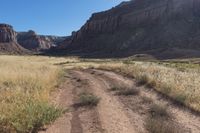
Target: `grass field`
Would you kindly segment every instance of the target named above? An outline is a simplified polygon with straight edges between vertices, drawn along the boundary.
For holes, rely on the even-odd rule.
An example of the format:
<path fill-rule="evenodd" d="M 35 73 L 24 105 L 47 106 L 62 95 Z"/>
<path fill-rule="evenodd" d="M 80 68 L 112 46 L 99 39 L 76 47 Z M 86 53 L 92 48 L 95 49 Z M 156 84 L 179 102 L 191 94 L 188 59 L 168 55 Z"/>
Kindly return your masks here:
<path fill-rule="evenodd" d="M 134 77 L 140 84 L 145 85 L 150 88 L 154 88 L 154 89 L 171 98 L 177 102 L 177 103 L 185 105 L 191 109 L 200 112 L 200 88 L 199 90 L 200 82 L 200 59 L 190 59 L 159 61 L 138 61 L 127 59 L 107 59 L 99 60 L 91 59 L 93 60 L 87 59 L 81 59 L 74 62 L 62 63 L 63 67 L 68 68 L 74 67 L 79 68 L 97 68 L 109 70 L 125 74 Z"/>
<path fill-rule="evenodd" d="M 66 58 L 60 58 L 36 56 L 8 56 L 2 55 L 0 58 L 0 126 L 0 132 L 5 133 L 11 132 L 16 133 L 18 132 L 23 133 L 36 131 L 43 126 L 52 122 L 61 115 L 63 110 L 51 103 L 51 94 L 61 82 L 61 77 L 62 79 L 64 69 L 79 68 L 98 68 L 115 71 L 116 72 L 122 73 L 135 78 L 139 85 L 145 85 L 149 88 L 153 88 L 158 91 L 170 97 L 176 101 L 196 111 L 200 111 L 200 68 L 198 63 L 189 62 L 159 61 L 150 62 L 146 61 L 139 61 L 114 59 L 92 59 Z"/>
<path fill-rule="evenodd" d="M 61 115 L 62 110 L 58 108 L 54 105 L 50 103 L 50 93 L 54 90 L 56 85 L 60 82 L 60 78 L 62 74 L 62 68 L 57 66 L 53 65 L 53 62 L 57 60 L 55 58 L 27 56 L 0 56 L 0 117 L 0 133 L 17 132 L 23 133 L 28 132 L 33 132 L 37 130 L 44 125 L 54 121 L 57 117 Z"/>
<path fill-rule="evenodd" d="M 173 99 L 179 104 L 183 104 L 191 109 L 200 112 L 200 88 L 199 90 L 200 82 L 200 59 L 190 59 L 159 61 L 138 61 L 127 59 L 105 59 L 101 60 L 89 59 L 78 59 L 74 62 L 62 63 L 63 67 L 68 68 L 76 67 L 77 68 L 98 68 L 117 72 L 122 73 L 135 78 L 140 84 L 145 85 L 150 88 L 152 88 Z"/>
<path fill-rule="evenodd" d="M 134 61 L 130 63 L 125 62 L 117 63 L 108 63 L 99 67 L 102 69 L 110 70 L 122 73 L 135 78 L 139 84 L 144 85 L 145 85 L 150 88 L 154 88 L 165 95 L 170 97 L 180 104 L 183 104 L 195 111 L 200 111 L 200 88 L 199 90 L 200 82 L 200 73 L 199 69 L 200 67 L 197 67 L 193 68 L 193 65 L 183 66 L 170 67 L 174 64 L 168 65 L 163 65 L 163 63 L 143 62 L 136 62 Z M 184 67 L 184 71 L 182 68 L 180 71 L 180 67 Z"/>

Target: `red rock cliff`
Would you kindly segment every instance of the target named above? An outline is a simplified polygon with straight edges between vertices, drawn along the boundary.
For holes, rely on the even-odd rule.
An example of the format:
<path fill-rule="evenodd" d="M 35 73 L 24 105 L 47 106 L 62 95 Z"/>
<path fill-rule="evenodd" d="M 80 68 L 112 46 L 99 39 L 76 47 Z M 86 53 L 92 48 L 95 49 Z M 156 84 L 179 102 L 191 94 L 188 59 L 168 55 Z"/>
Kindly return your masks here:
<path fill-rule="evenodd" d="M 84 53 L 102 53 L 118 55 L 129 54 L 135 53 L 139 51 L 143 51 L 167 48 L 171 48 L 176 47 L 186 49 L 200 49 L 199 36 L 199 29 L 200 4 L 200 0 L 133 0 L 128 2 L 124 2 L 118 6 L 115 7 L 107 11 L 102 12 L 93 14 L 89 20 L 82 27 L 79 31 L 73 33 L 70 40 L 68 38 L 63 44 L 61 48 L 66 48 L 67 52 L 76 51 L 81 51 Z"/>

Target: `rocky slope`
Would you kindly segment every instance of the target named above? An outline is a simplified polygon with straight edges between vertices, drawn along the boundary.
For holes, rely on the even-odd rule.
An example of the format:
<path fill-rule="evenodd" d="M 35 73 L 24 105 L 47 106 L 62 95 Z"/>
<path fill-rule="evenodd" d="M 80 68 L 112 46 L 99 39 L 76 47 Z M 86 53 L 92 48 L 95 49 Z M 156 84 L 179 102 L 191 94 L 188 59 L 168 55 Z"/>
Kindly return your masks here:
<path fill-rule="evenodd" d="M 20 46 L 17 42 L 16 36 L 17 34 L 13 29 L 13 27 L 9 25 L 5 24 L 0 24 L 0 53 L 9 53 L 18 54 L 23 53 L 28 51 L 26 50 Z"/>
<path fill-rule="evenodd" d="M 72 53 L 88 55 L 101 57 L 105 57 L 128 56 L 140 53 L 144 53 L 151 54 L 157 57 L 162 58 L 185 57 L 193 57 L 200 56 L 200 0 L 133 0 L 128 2 L 124 2 L 117 6 L 107 11 L 102 12 L 93 14 L 83 27 L 78 31 L 73 33 L 71 37 L 64 41 L 64 43 L 57 49 L 63 50 L 67 53 Z"/>
<path fill-rule="evenodd" d="M 33 51 L 37 51 L 49 49 L 49 48 L 54 47 L 58 45 L 63 41 L 64 41 L 65 37 L 50 36 L 38 35 L 33 31 L 31 30 L 27 32 L 18 32 L 17 37 L 17 39 L 20 45 L 29 50 Z"/>

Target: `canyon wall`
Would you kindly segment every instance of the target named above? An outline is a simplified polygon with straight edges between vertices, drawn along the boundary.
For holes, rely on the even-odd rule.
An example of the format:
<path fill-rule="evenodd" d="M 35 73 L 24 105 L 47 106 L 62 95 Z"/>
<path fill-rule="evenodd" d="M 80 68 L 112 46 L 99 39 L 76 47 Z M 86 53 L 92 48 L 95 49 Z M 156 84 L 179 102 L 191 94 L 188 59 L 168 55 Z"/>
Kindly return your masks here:
<path fill-rule="evenodd" d="M 131 0 L 133 1 L 124 2 L 117 6 L 109 10 L 93 14 L 89 20 L 78 31 L 73 33 L 70 39 L 69 38 L 61 45 L 61 49 L 65 48 L 66 52 L 68 53 L 72 51 L 79 51 L 85 54 L 90 53 L 111 54 L 114 56 L 118 55 L 139 53 L 141 51 L 146 51 L 158 49 L 180 48 L 183 49 L 199 49 L 200 45 L 199 40 L 200 32 L 200 0 Z"/>
<path fill-rule="evenodd" d="M 95 34 L 106 33 L 110 33 L 114 32 L 117 28 L 122 27 L 126 25 L 136 26 L 147 21 L 150 21 L 155 20 L 160 17 L 169 17 L 170 15 L 177 14 L 188 15 L 188 16 L 192 14 L 197 13 L 200 11 L 200 0 L 137 0 L 135 1 L 127 2 L 127 4 L 123 3 L 122 6 L 118 6 L 107 11 L 93 14 L 92 16 L 86 23 L 78 32 L 73 34 L 73 39 L 80 39 L 86 35 L 87 36 L 86 34 L 94 34 L 90 36 L 95 36 Z"/>

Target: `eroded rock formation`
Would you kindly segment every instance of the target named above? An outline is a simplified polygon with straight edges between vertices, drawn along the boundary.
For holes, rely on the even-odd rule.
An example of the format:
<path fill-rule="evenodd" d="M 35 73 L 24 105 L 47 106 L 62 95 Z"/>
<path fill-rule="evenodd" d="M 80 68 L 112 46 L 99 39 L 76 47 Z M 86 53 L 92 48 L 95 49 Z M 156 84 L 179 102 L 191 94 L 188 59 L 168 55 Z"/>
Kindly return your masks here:
<path fill-rule="evenodd" d="M 42 35 L 38 35 L 33 31 L 31 30 L 27 32 L 16 32 L 11 25 L 5 24 L 0 24 L 0 53 L 9 53 L 13 54 L 17 53 L 21 54 L 22 53 L 30 53 L 30 51 L 37 52 L 41 51 L 42 50 L 46 50 L 52 47 L 54 47 L 58 45 L 63 41 L 67 38 L 66 37 L 48 36 Z"/>
<path fill-rule="evenodd" d="M 13 27 L 7 24 L 0 24 L 0 43 L 6 43 L 13 42 L 17 42 L 16 37 L 16 33 L 13 29 Z"/>
<path fill-rule="evenodd" d="M 94 54 L 116 56 L 126 56 L 131 55 L 137 53 L 153 51 L 153 53 L 157 52 L 159 56 L 166 56 L 164 55 L 160 55 L 160 51 L 166 51 L 170 49 L 176 50 L 175 52 L 179 51 L 184 54 L 184 50 L 192 50 L 195 55 L 200 55 L 200 36 L 200 0 L 133 0 L 128 2 L 124 2 L 118 6 L 115 7 L 107 11 L 102 12 L 93 14 L 92 16 L 86 23 L 79 31 L 73 33 L 70 39 L 68 39 L 61 45 L 61 49 L 65 48 L 67 53 L 73 51 L 79 51 L 85 54 Z"/>
<path fill-rule="evenodd" d="M 50 36 L 38 35 L 33 31 L 31 30 L 27 32 L 19 32 L 17 35 L 17 39 L 19 44 L 25 48 L 31 50 L 36 51 L 45 50 L 58 45 L 63 41 L 64 41 L 65 37 Z"/>
<path fill-rule="evenodd" d="M 13 29 L 13 27 L 7 24 L 0 24 L 0 53 L 16 53 L 21 54 L 19 53 L 28 52 L 25 49 L 20 46 L 17 42 L 16 36 L 17 34 Z"/>

